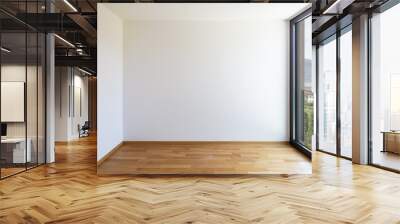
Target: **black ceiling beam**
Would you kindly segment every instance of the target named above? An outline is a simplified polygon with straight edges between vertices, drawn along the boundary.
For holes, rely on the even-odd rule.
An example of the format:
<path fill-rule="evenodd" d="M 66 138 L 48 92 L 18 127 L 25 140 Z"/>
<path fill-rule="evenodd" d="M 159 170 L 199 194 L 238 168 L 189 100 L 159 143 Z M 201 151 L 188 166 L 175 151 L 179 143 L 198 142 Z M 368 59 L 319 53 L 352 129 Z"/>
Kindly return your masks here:
<path fill-rule="evenodd" d="M 96 27 L 95 27 L 83 16 L 79 14 L 68 14 L 68 17 L 78 25 L 80 26 L 82 30 L 83 30 L 92 38 L 96 38 L 97 34 L 97 32 Z"/>
<path fill-rule="evenodd" d="M 95 57 L 93 58 L 97 57 L 97 48 L 83 47 L 78 48 L 82 50 L 82 55 L 79 55 L 76 48 L 58 47 L 56 46 L 55 50 L 56 56 L 80 56 Z"/>
<path fill-rule="evenodd" d="M 79 31 L 83 29 L 70 18 L 69 19 L 68 14 L 60 13 L 20 13 L 15 16 L 20 20 L 21 20 L 40 31 L 45 32 L 52 32 L 75 31 Z"/>
<path fill-rule="evenodd" d="M 55 56 L 55 65 L 58 66 L 72 66 L 87 67 L 94 71 L 96 71 L 97 65 L 97 61 L 95 57 L 89 56 Z"/>
<path fill-rule="evenodd" d="M 14 27 L 23 27 L 24 29 L 28 28 L 32 30 L 35 30 L 35 27 L 33 27 L 29 24 L 25 22 L 26 21 L 19 18 L 12 13 L 3 8 L 0 7 L 0 22 L 1 24 L 3 19 L 7 20 L 4 22 L 6 23 L 12 21 L 13 21 L 14 25 L 17 25 Z M 2 29 L 3 31 L 3 26 Z"/>
<path fill-rule="evenodd" d="M 340 18 L 341 17 L 335 16 L 321 16 L 316 18 L 318 19 L 314 21 L 312 25 L 313 38 L 314 37 L 318 35 L 322 32 L 330 27 L 336 23 Z"/>
<path fill-rule="evenodd" d="M 86 0 L 86 2 L 92 9 L 92 10 L 96 12 L 97 10 L 95 6 L 94 6 L 90 0 Z"/>
<path fill-rule="evenodd" d="M 21 31 L 25 32 L 26 27 L 25 25 L 15 21 L 14 19 L 8 18 L 2 18 L 0 19 L 0 23 L 1 31 L 4 32 L 14 32 Z"/>

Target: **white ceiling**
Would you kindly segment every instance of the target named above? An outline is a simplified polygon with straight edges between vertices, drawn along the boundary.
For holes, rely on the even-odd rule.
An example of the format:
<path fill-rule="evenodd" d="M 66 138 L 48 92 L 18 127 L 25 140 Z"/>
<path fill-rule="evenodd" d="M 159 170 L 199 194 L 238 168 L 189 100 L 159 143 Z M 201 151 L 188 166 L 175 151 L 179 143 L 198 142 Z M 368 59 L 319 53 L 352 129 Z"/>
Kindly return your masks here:
<path fill-rule="evenodd" d="M 104 5 L 124 20 L 286 20 L 290 19 L 311 7 L 311 3 L 98 3 Z"/>

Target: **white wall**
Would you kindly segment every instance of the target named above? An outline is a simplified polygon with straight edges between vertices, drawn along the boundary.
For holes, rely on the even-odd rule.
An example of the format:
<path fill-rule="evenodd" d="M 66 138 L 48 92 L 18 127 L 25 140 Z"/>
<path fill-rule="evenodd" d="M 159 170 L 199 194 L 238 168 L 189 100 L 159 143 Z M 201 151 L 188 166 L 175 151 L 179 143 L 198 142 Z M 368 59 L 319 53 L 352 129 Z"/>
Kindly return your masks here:
<path fill-rule="evenodd" d="M 82 126 L 85 122 L 86 121 L 88 121 L 88 76 L 84 74 L 75 68 L 74 76 L 74 80 L 73 84 L 74 88 L 74 96 L 71 97 L 74 99 L 73 105 L 74 104 L 73 110 L 76 110 L 72 113 L 71 128 L 72 126 L 71 132 L 72 138 L 79 138 L 78 125 Z"/>
<path fill-rule="evenodd" d="M 26 112 L 24 108 L 25 107 L 19 108 L 25 111 L 27 116 L 26 121 L 20 122 L 7 122 L 7 137 L 12 138 L 16 137 L 18 138 L 27 136 L 30 140 L 33 160 L 36 161 L 37 149 L 39 153 L 39 161 L 40 163 L 44 162 L 44 144 L 45 146 L 44 137 L 45 132 L 44 129 L 44 87 L 42 69 L 41 67 L 32 66 L 28 65 L 27 67 L 23 64 L 5 64 L 1 66 L 1 82 L 24 82 L 26 85 Z M 48 155 L 54 152 L 50 149 L 48 149 Z M 3 111 L 11 108 L 1 108 Z M 7 97 L 6 95 L 1 97 Z M 53 157 L 49 157 L 50 160 Z"/>
<path fill-rule="evenodd" d="M 98 124 L 97 159 L 99 160 L 122 141 L 123 137 L 123 123 L 122 119 L 123 113 L 122 111 L 123 97 L 123 25 L 122 20 L 115 15 L 103 4 L 98 4 L 98 21 L 97 28 L 98 36 L 97 40 L 98 52 L 98 75 L 97 84 L 98 91 L 97 98 Z"/>
<path fill-rule="evenodd" d="M 288 62 L 289 58 L 289 23 L 284 20 L 260 21 L 246 21 L 242 20 L 232 21 L 217 20 L 213 21 L 185 21 L 126 21 L 124 28 L 124 140 L 234 140 L 287 141 L 289 133 L 289 66 Z"/>
<path fill-rule="evenodd" d="M 55 71 L 56 75 L 55 79 L 55 141 L 68 141 L 79 138 L 78 125 L 83 125 L 88 119 L 88 77 L 76 68 L 70 67 L 56 67 Z"/>
<path fill-rule="evenodd" d="M 70 129 L 68 119 L 69 121 L 69 86 L 70 82 L 69 67 L 56 67 L 55 70 L 56 75 L 55 76 L 55 136 L 54 134 L 55 141 L 67 141 L 71 138 L 69 138 Z"/>
<path fill-rule="evenodd" d="M 28 85 L 27 88 L 27 122 L 7 122 L 7 137 L 24 137 L 26 133 L 26 125 L 28 130 L 27 134 L 29 138 L 37 135 L 37 116 L 36 112 L 37 106 L 37 98 L 36 91 L 37 93 L 36 84 L 36 75 L 37 75 L 35 66 L 30 66 L 12 64 L 2 65 L 1 70 L 1 82 L 24 82 Z M 7 110 L 7 108 L 2 108 L 2 110 Z M 26 77 L 28 78 L 28 82 L 26 82 Z M 40 132 L 39 135 L 43 135 Z M 21 109 L 24 110 L 24 108 Z"/>

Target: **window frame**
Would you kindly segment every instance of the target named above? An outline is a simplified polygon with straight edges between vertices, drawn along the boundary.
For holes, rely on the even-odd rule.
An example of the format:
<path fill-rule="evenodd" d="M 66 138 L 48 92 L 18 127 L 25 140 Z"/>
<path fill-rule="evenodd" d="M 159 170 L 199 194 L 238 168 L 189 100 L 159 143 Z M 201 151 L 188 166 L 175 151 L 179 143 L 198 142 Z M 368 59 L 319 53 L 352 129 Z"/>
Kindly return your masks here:
<path fill-rule="evenodd" d="M 303 144 L 296 138 L 296 125 L 297 117 L 296 108 L 298 104 L 296 100 L 298 91 L 296 83 L 297 83 L 297 67 L 296 52 L 297 54 L 296 47 L 296 24 L 306 19 L 307 18 L 312 16 L 312 7 L 306 10 L 291 20 L 290 21 L 290 114 L 290 143 L 298 150 L 306 156 L 311 159 L 312 155 L 312 150 L 308 148 Z"/>
<path fill-rule="evenodd" d="M 335 156 L 349 160 L 352 160 L 352 158 L 342 155 L 341 150 L 341 116 L 340 118 L 341 112 L 341 65 L 340 61 L 341 53 L 340 51 L 341 47 L 340 43 L 341 41 L 341 36 L 348 32 L 352 32 L 352 22 L 351 22 L 338 29 L 330 35 L 325 37 L 324 39 L 320 39 L 316 44 L 315 42 L 316 48 L 316 87 L 317 85 L 316 92 L 316 124 L 317 122 L 316 129 L 316 151 L 322 152 L 331 155 Z M 319 147 L 319 114 L 319 86 L 320 82 L 319 77 L 319 48 L 322 43 L 326 43 L 332 41 L 336 41 L 336 153 L 329 152 Z"/>
<path fill-rule="evenodd" d="M 26 36 L 24 42 L 25 60 L 25 84 L 24 91 L 25 89 L 24 98 L 24 128 L 25 132 L 23 137 L 25 140 L 25 162 L 24 169 L 20 171 L 7 175 L 2 174 L 2 169 L 0 166 L 0 181 L 46 164 L 47 162 L 47 110 L 47 80 L 48 70 L 47 66 L 48 54 L 47 56 L 48 33 L 37 29 L 26 23 L 22 20 L 16 17 L 11 13 L 0 7 L 0 12 L 21 25 L 22 29 L 17 31 L 4 31 L 0 29 L 0 45 L 2 45 L 2 35 L 9 33 L 19 33 Z M 34 64 L 36 68 L 34 72 L 36 76 L 36 90 L 33 94 L 36 98 L 36 121 L 34 122 L 36 134 L 35 138 L 37 142 L 36 149 L 36 161 L 30 166 L 28 166 L 27 157 L 27 149 L 28 129 L 27 86 L 28 81 L 27 77 L 28 73 L 28 63 Z M 43 161 L 39 162 L 39 110 L 39 84 L 38 80 L 39 72 L 39 52 L 40 46 L 44 48 L 41 50 L 43 63 L 41 73 L 43 85 L 42 99 L 43 115 L 42 119 L 43 129 L 43 147 L 42 151 L 43 155 L 41 155 Z M 36 46 L 35 49 L 36 57 L 33 63 L 28 62 L 28 34 L 34 35 L 36 38 L 34 42 Z M 0 53 L 0 82 L 2 78 L 1 71 L 3 59 Z M 40 1 L 35 1 L 36 5 L 36 10 L 39 11 L 38 5 Z M 27 15 L 27 7 L 25 4 L 25 15 Z M 0 157 L 2 151 L 0 146 Z M 46 6 L 46 13 L 48 9 Z"/>

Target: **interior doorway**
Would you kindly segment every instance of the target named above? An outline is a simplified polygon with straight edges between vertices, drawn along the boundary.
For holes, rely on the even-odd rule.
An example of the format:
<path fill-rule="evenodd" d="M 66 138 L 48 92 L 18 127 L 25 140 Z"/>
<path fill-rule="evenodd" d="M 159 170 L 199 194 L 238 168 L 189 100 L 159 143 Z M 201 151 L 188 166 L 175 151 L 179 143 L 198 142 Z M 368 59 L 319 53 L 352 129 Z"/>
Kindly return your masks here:
<path fill-rule="evenodd" d="M 97 127 L 96 118 L 97 120 L 97 79 L 93 74 L 81 67 L 67 66 L 57 66 L 55 70 L 55 133 L 56 151 L 57 149 L 57 145 L 64 144 L 72 141 L 76 141 L 87 137 L 96 135 Z"/>

